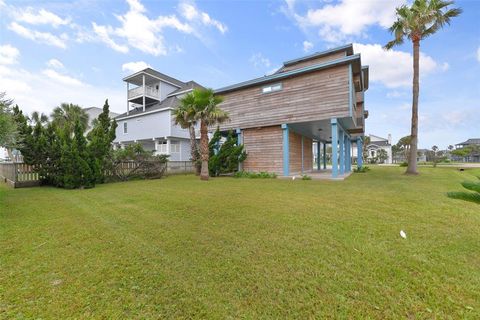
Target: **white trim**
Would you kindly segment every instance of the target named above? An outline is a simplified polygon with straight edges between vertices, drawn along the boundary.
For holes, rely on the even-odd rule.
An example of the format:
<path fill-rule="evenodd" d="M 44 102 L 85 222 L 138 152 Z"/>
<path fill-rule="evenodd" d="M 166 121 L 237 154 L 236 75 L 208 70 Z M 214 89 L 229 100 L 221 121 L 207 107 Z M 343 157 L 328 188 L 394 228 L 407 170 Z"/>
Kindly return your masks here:
<path fill-rule="evenodd" d="M 132 115 L 119 118 L 116 118 L 114 119 L 118 121 L 123 120 L 133 118 L 141 116 L 150 114 L 164 111 L 169 110 L 174 110 L 174 108 L 172 108 L 168 107 L 168 108 L 157 109 L 155 110 L 144 112 L 143 112 L 139 114 Z"/>
<path fill-rule="evenodd" d="M 144 69 L 122 79 L 123 81 L 128 82 L 127 79 L 130 79 L 138 75 L 139 74 L 143 73 L 147 74 L 152 77 L 154 78 L 170 84 L 176 87 L 180 88 L 182 87 L 178 85 L 171 82 L 167 80 L 156 76 L 144 71 Z"/>
<path fill-rule="evenodd" d="M 174 93 L 172 93 L 166 96 L 169 97 L 179 95 L 183 93 L 187 93 L 188 92 L 193 91 L 193 89 L 186 89 L 188 90 L 184 90 Z"/>

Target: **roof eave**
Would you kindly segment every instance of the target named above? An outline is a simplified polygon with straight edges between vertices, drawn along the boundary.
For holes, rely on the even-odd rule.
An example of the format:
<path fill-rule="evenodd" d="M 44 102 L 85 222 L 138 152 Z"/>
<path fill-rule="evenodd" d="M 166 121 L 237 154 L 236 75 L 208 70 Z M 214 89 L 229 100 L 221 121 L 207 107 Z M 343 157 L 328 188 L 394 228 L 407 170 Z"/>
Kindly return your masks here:
<path fill-rule="evenodd" d="M 215 93 L 219 93 L 231 91 L 256 85 L 268 82 L 282 79 L 301 74 L 311 72 L 328 68 L 340 65 L 353 63 L 355 61 L 360 61 L 360 54 L 355 54 L 338 59 L 318 64 L 312 65 L 297 69 L 281 73 L 273 74 L 272 75 L 254 79 L 221 88 L 215 90 Z"/>

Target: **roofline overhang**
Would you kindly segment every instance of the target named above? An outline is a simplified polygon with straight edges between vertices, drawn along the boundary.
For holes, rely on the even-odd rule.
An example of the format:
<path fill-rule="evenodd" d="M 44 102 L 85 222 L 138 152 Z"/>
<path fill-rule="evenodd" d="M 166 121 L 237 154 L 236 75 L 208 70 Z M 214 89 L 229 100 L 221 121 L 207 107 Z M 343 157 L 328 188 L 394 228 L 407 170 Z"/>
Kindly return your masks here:
<path fill-rule="evenodd" d="M 167 108 L 163 108 L 150 111 L 147 111 L 131 115 L 120 115 L 114 118 L 114 120 L 118 121 L 120 120 L 124 120 L 132 118 L 138 117 L 155 113 L 162 112 L 168 110 L 174 110 L 174 109 L 170 107 L 165 107 Z"/>
<path fill-rule="evenodd" d="M 284 79 L 293 76 L 324 69 L 340 65 L 350 64 L 356 61 L 360 62 L 360 54 L 355 54 L 349 56 L 323 63 L 312 65 L 297 69 L 285 72 L 257 78 L 221 88 L 214 90 L 216 94 L 235 90 L 273 81 Z"/>
<path fill-rule="evenodd" d="M 315 53 L 309 55 L 294 59 L 283 62 L 283 66 L 288 66 L 299 62 L 316 58 L 328 55 L 339 52 L 346 51 L 347 51 L 347 55 L 352 55 L 353 53 L 353 43 L 352 45 L 351 43 L 346 45 Z"/>
<path fill-rule="evenodd" d="M 122 79 L 123 81 L 128 82 L 128 80 L 137 76 L 143 73 L 146 74 L 151 77 L 162 81 L 172 85 L 178 88 L 181 88 L 181 86 L 170 81 L 166 79 L 159 77 L 148 72 L 148 69 L 150 68 L 148 68 L 139 71 Z"/>
<path fill-rule="evenodd" d="M 188 88 L 190 89 L 183 90 L 178 92 L 172 93 L 166 96 L 169 97 L 175 96 L 185 93 L 190 92 L 194 90 L 193 88 Z"/>

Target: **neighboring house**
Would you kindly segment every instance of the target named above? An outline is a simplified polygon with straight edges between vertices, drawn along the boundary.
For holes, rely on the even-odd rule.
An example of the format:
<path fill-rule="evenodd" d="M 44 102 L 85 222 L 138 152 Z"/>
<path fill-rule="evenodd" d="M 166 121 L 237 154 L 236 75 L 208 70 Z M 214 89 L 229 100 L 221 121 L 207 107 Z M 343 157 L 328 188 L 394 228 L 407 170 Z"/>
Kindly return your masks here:
<path fill-rule="evenodd" d="M 352 146 L 358 143 L 358 148 L 362 149 L 362 139 L 364 135 L 364 122 L 367 115 L 364 105 L 364 93 L 368 89 L 369 77 L 368 66 L 362 66 L 360 54 L 354 54 L 352 44 L 284 62 L 281 68 L 273 74 L 217 89 L 215 93 L 224 97 L 224 102 L 219 106 L 230 114 L 230 121 L 220 125 L 222 131 L 233 130 L 238 133 L 238 138 L 244 145 L 248 154 L 247 158 L 242 165 L 242 169 L 248 171 L 267 171 L 286 176 L 313 171 L 313 153 L 312 142 L 317 144 L 316 150 L 323 154 L 316 156 L 318 169 L 326 167 L 326 144 L 331 144 L 332 154 L 337 155 L 332 157 L 332 177 L 337 177 L 351 171 L 352 159 Z"/>
<path fill-rule="evenodd" d="M 87 134 L 93 127 L 93 121 L 98 118 L 98 117 L 103 111 L 103 109 L 101 108 L 95 107 L 92 107 L 88 108 L 84 108 L 83 110 L 87 113 L 89 117 L 88 126 L 85 133 Z M 112 119 L 118 116 L 119 114 L 114 112 L 110 112 L 109 115 Z"/>
<path fill-rule="evenodd" d="M 480 162 L 480 151 L 480 138 L 471 138 L 467 140 L 467 141 L 459 143 L 455 145 L 456 149 L 459 149 L 467 147 L 475 147 L 478 149 L 475 151 L 470 155 L 465 157 L 453 156 L 454 160 L 458 161 L 469 162 Z"/>
<path fill-rule="evenodd" d="M 10 159 L 10 158 L 8 154 L 7 149 L 3 147 L 0 147 L 0 162 L 5 161 L 11 160 Z"/>
<path fill-rule="evenodd" d="M 175 161 L 187 161 L 191 158 L 190 151 L 189 132 L 174 123 L 172 110 L 178 106 L 180 98 L 195 88 L 202 88 L 195 81 L 184 82 L 149 68 L 148 68 L 123 78 L 127 85 L 127 111 L 115 118 L 118 124 L 114 146 L 119 147 L 134 143 L 140 143 L 147 150 L 154 151 L 155 154 L 165 154 L 170 155 L 169 159 Z"/>
<path fill-rule="evenodd" d="M 427 162 L 427 157 L 429 150 L 427 149 L 418 149 L 417 152 L 417 162 Z"/>
<path fill-rule="evenodd" d="M 379 150 L 384 150 L 387 154 L 387 158 L 384 163 L 390 164 L 393 163 L 392 152 L 392 148 L 391 135 L 389 134 L 387 139 L 377 136 L 373 135 L 369 135 L 370 141 L 369 145 L 367 146 L 368 154 L 368 160 L 373 160 L 378 158 L 378 154 Z"/>

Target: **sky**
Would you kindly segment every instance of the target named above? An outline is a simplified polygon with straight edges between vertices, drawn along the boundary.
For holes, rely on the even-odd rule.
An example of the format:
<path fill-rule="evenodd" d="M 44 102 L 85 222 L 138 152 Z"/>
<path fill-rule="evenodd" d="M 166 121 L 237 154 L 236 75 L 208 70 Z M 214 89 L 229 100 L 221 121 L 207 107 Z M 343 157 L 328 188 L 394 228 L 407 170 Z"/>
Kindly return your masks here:
<path fill-rule="evenodd" d="M 148 66 L 183 81 L 193 80 L 207 87 L 217 88 L 269 74 L 281 66 L 284 61 L 353 42 L 355 52 L 361 54 L 362 64 L 370 66 L 370 86 L 365 99 L 369 117 L 366 121 L 366 133 L 386 137 L 391 133 L 394 143 L 410 132 L 411 108 L 412 49 L 410 42 L 386 52 L 381 47 L 393 38 L 388 29 L 395 19 L 395 8 L 408 1 L 398 0 L 250 1 L 218 1 L 102 0 L 52 1 L 0 0 L 0 92 L 5 91 L 25 112 L 40 111 L 48 114 L 62 102 L 74 103 L 84 107 L 101 106 L 108 97 L 111 110 L 121 113 L 126 110 L 126 84 L 121 80 L 125 76 Z M 419 148 L 430 148 L 435 144 L 442 149 L 470 138 L 480 138 L 480 1 L 458 1 L 454 4 L 465 11 L 447 27 L 421 43 L 421 76 L 419 118 Z"/>

